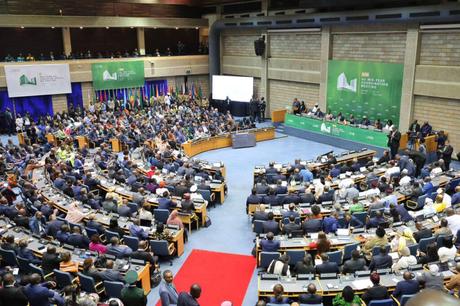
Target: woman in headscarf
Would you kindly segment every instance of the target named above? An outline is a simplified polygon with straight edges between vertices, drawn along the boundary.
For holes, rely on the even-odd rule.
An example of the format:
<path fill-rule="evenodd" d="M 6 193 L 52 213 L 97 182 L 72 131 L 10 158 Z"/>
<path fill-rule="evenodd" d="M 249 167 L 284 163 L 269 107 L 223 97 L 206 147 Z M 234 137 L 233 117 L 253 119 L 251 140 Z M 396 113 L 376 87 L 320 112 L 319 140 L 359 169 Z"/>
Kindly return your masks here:
<path fill-rule="evenodd" d="M 71 223 L 78 223 L 82 221 L 85 217 L 86 215 L 80 210 L 78 206 L 78 202 L 72 202 L 69 206 L 65 220 L 66 220 Z"/>
<path fill-rule="evenodd" d="M 169 216 L 167 220 L 167 225 L 175 225 L 179 226 L 179 228 L 183 229 L 184 227 L 184 226 L 179 216 L 178 217 L 178 212 L 177 210 L 173 210 Z"/>
<path fill-rule="evenodd" d="M 401 250 L 409 245 L 416 243 L 416 241 L 414 237 L 413 238 L 413 233 L 411 229 L 409 228 L 405 228 L 402 233 L 398 233 L 391 243 L 392 251 L 395 252 L 400 252 Z"/>

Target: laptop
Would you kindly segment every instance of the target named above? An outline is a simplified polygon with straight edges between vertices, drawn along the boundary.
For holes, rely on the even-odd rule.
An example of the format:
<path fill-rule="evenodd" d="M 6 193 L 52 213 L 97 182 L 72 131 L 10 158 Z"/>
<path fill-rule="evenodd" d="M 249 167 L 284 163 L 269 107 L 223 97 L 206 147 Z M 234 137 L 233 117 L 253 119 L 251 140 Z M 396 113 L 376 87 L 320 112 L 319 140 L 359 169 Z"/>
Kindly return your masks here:
<path fill-rule="evenodd" d="M 338 237 L 338 239 L 347 239 L 347 240 L 349 239 L 350 231 L 348 228 L 340 228 L 339 230 L 338 228 L 336 233 Z"/>
<path fill-rule="evenodd" d="M 140 219 L 140 226 L 142 227 L 146 227 L 150 228 L 152 225 L 152 220 L 144 219 Z"/>

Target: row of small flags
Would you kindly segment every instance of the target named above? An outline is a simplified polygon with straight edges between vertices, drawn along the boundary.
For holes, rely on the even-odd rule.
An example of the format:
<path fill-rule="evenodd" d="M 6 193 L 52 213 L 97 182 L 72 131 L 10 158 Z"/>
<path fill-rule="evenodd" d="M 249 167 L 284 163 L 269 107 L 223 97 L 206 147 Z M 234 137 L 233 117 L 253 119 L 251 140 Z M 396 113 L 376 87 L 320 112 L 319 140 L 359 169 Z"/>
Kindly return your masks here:
<path fill-rule="evenodd" d="M 132 88 L 127 88 L 103 90 L 98 90 L 94 91 L 93 101 L 106 101 L 115 99 L 122 100 L 124 105 L 129 101 L 131 104 L 138 99 L 142 101 L 141 97 L 149 100 L 153 97 L 157 98 L 169 94 L 173 96 L 182 95 L 190 95 L 194 98 L 202 99 L 203 95 L 201 86 L 193 84 L 189 86 L 185 84 L 180 85 L 176 84 L 176 88 L 172 86 L 168 87 L 165 83 L 156 84 L 152 83 L 142 87 Z M 91 100 L 90 94 L 88 91 L 88 99 Z"/>

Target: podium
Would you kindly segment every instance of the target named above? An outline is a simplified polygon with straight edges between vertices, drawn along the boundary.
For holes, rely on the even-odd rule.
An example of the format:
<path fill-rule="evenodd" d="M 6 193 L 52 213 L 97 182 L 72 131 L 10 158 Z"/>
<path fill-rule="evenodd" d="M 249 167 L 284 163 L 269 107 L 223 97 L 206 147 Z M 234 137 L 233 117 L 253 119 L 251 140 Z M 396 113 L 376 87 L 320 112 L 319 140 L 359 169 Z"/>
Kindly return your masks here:
<path fill-rule="evenodd" d="M 121 152 L 122 150 L 122 146 L 120 140 L 116 138 L 112 138 L 111 140 L 112 150 L 114 152 Z"/>
<path fill-rule="evenodd" d="M 77 136 L 78 145 L 79 149 L 82 149 L 86 147 L 87 149 L 89 146 L 89 142 L 87 137 L 85 136 Z"/>

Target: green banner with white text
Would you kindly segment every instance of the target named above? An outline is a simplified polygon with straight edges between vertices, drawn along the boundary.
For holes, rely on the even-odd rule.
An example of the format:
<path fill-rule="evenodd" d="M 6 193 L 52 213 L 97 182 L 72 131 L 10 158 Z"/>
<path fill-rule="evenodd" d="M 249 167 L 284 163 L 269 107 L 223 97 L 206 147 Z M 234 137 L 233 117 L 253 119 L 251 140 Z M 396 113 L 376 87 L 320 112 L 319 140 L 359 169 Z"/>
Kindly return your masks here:
<path fill-rule="evenodd" d="M 124 88 L 132 88 L 144 86 L 145 79 L 144 72 L 144 61 L 124 61 L 122 62 L 104 62 L 92 64 L 92 72 L 93 86 L 95 90 L 100 90 Z"/>
<path fill-rule="evenodd" d="M 372 121 L 379 119 L 384 123 L 390 118 L 395 125 L 399 125 L 400 108 L 403 76 L 403 64 L 370 62 L 333 60 L 329 60 L 328 65 L 327 98 L 327 110 L 329 110 L 335 115 L 342 112 L 348 120 L 350 114 L 353 114 L 358 121 L 366 116 Z"/>
<path fill-rule="evenodd" d="M 355 142 L 367 144 L 379 147 L 386 148 L 388 139 L 386 133 L 381 131 L 370 130 L 352 126 L 340 124 L 334 121 L 327 121 L 314 118 L 297 116 L 292 114 L 286 114 L 285 119 L 285 125 L 291 127 L 316 133 L 341 138 Z"/>

